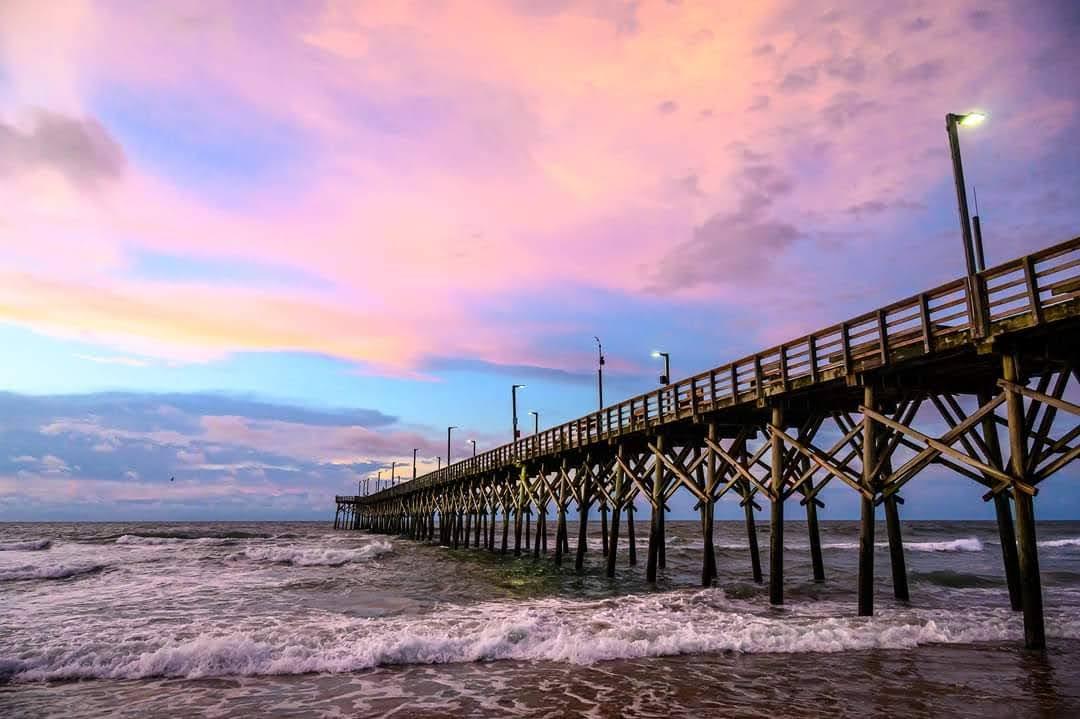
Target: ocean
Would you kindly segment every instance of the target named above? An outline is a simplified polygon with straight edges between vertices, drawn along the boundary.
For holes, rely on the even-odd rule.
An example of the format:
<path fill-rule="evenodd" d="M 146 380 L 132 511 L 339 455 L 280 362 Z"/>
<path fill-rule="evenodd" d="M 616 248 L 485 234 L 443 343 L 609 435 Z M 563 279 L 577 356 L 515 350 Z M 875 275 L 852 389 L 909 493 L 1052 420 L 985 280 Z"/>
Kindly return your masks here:
<path fill-rule="evenodd" d="M 647 522 L 637 523 L 639 566 L 627 567 L 624 535 L 616 579 L 605 577 L 598 537 L 594 533 L 583 574 L 547 560 L 442 548 L 386 536 L 332 530 L 328 523 L 0 524 L 0 717 L 191 717 L 652 716 L 799 717 L 954 716 L 989 717 L 1080 716 L 1080 522 L 1040 522 L 1038 532 L 1049 649 L 1044 655 L 1022 650 L 1022 618 L 1009 608 L 994 523 L 914 520 L 903 525 L 911 592 L 909 604 L 893 600 L 887 547 L 877 545 L 875 617 L 856 617 L 857 522 L 822 522 L 826 583 L 813 583 L 804 523 L 786 525 L 785 606 L 770 607 L 766 585 L 753 584 L 742 522 L 717 522 L 718 580 L 712 588 L 700 588 L 701 545 L 699 523 L 668 521 L 667 568 L 654 588 L 644 581 Z M 764 570 L 768 571 L 768 525 L 758 525 Z"/>

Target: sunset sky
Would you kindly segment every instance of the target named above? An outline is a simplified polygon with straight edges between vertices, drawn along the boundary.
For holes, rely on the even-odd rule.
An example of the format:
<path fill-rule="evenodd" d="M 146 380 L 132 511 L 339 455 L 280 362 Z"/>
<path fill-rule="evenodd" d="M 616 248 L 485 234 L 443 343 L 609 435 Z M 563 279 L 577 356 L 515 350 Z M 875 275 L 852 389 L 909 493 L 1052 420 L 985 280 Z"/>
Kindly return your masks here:
<path fill-rule="evenodd" d="M 0 0 L 0 519 L 331 518 L 334 493 L 354 493 L 357 480 L 421 448 L 421 473 L 445 453 L 446 426 L 455 424 L 455 457 L 510 439 L 510 384 L 525 383 L 518 400 L 524 429 L 536 409 L 544 427 L 595 409 L 596 334 L 607 355 L 605 398 L 610 403 L 655 386 L 660 367 L 650 350 L 670 351 L 674 377 L 686 376 L 959 276 L 963 265 L 944 114 L 984 109 L 990 120 L 961 135 L 968 181 L 977 189 L 989 265 L 1080 235 L 1080 5 L 1075 2 L 916 1 L 782 2 L 559 0 L 380 2 L 107 2 Z M 911 484 L 908 516 L 948 516 L 948 498 L 981 494 L 973 482 L 944 476 Z M 1040 517 L 1080 516 L 1080 489 L 1059 480 Z M 853 516 L 856 495 L 838 490 L 825 516 Z M 967 516 L 992 508 L 965 501 Z M 742 511 L 725 502 L 720 517 Z"/>

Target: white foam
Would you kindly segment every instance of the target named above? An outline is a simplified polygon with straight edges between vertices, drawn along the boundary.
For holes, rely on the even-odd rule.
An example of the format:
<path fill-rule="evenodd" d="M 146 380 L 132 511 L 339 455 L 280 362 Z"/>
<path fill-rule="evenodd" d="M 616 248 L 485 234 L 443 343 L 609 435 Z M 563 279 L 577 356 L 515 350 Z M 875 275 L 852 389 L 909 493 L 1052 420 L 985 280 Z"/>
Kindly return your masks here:
<path fill-rule="evenodd" d="M 49 549 L 52 545 L 52 541 L 48 539 L 42 539 L 38 540 L 34 540 L 6 543 L 0 543 L 0 551 L 40 551 Z"/>
<path fill-rule="evenodd" d="M 972 537 L 959 539 L 934 542 L 909 542 L 905 543 L 905 548 L 915 551 L 932 552 L 981 552 L 985 548 L 978 538 Z"/>
<path fill-rule="evenodd" d="M 1080 547 L 1080 537 L 1076 538 L 1068 538 L 1053 540 L 1042 541 L 1038 542 L 1038 546 L 1051 548 L 1072 547 Z"/>
<path fill-rule="evenodd" d="M 361 618 L 309 611 L 290 621 L 268 623 L 261 617 L 226 618 L 196 636 L 174 639 L 158 633 L 132 638 L 118 631 L 104 635 L 85 628 L 80 636 L 57 636 L 19 654 L 19 659 L 0 659 L 0 669 L 17 681 L 88 678 L 195 677 L 353 671 L 388 664 L 431 664 L 501 660 L 543 660 L 585 664 L 621 658 L 721 652 L 769 653 L 835 652 L 876 648 L 908 648 L 927 643 L 963 643 L 1020 639 L 1023 621 L 1005 607 L 978 611 L 888 609 L 871 618 L 854 617 L 851 605 L 821 602 L 806 608 L 772 611 L 753 604 L 726 599 L 721 589 L 708 589 L 588 601 L 560 599 L 496 602 L 467 606 L 443 606 L 438 613 Z M 1055 637 L 1080 638 L 1080 617 L 1057 613 L 1046 623 Z"/>
<path fill-rule="evenodd" d="M 185 544 L 208 545 L 225 545 L 236 544 L 238 540 L 230 538 L 208 537 L 187 538 L 177 537 L 162 537 L 135 535 L 122 535 L 115 540 L 115 544 L 126 545 L 141 545 L 152 546 Z"/>
<path fill-rule="evenodd" d="M 376 558 L 392 551 L 392 543 L 384 540 L 378 540 L 355 549 L 315 549 L 295 547 L 251 547 L 231 555 L 226 559 L 235 560 L 243 560 L 300 566 L 340 566 L 348 563 L 364 561 Z"/>
<path fill-rule="evenodd" d="M 0 582 L 7 581 L 17 581 L 39 579 L 63 579 L 102 570 L 106 565 L 98 563 L 88 564 L 55 564 L 38 566 L 30 565 L 25 565 L 17 567 L 0 568 Z"/>
<path fill-rule="evenodd" d="M 984 550 L 984 545 L 978 538 L 970 537 L 932 542 L 904 542 L 904 548 L 911 551 L 928 552 L 980 552 Z M 832 542 L 822 544 L 823 549 L 857 550 L 860 546 L 858 542 Z M 805 544 L 796 546 L 787 545 L 787 549 L 806 549 L 810 546 Z M 875 548 L 888 548 L 888 542 L 879 542 L 875 544 Z"/>

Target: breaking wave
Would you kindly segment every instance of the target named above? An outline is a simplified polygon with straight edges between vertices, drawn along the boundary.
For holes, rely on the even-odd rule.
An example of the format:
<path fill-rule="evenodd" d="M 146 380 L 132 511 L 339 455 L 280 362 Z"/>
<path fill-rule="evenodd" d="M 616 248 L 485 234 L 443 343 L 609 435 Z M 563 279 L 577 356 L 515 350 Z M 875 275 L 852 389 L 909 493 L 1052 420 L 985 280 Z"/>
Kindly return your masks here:
<path fill-rule="evenodd" d="M 121 535 L 116 535 L 104 538 L 115 540 L 119 543 L 132 543 L 138 539 L 149 540 L 144 543 L 154 543 L 153 539 L 178 541 L 185 540 L 216 539 L 220 540 L 227 539 L 266 539 L 273 536 L 267 533 L 236 531 L 212 532 L 182 531 L 172 531 L 170 532 L 133 532 Z M 124 542 L 120 541 L 127 538 Z"/>
<path fill-rule="evenodd" d="M 976 537 L 949 540 L 925 542 L 914 542 L 904 541 L 905 550 L 924 552 L 980 552 L 984 550 L 984 544 Z M 854 550 L 859 548 L 859 542 L 836 542 L 822 544 L 822 549 L 835 549 Z M 875 544 L 875 548 L 888 548 L 888 542 L 879 542 Z M 809 545 L 800 545 L 800 548 L 808 548 Z M 795 548 L 789 545 L 788 548 Z"/>
<path fill-rule="evenodd" d="M 114 540 L 117 545 L 144 545 L 153 546 L 189 543 L 205 545 L 229 545 L 237 543 L 235 539 L 215 537 L 194 537 L 190 538 L 137 535 L 122 535 Z"/>
<path fill-rule="evenodd" d="M 392 544 L 387 541 L 379 540 L 355 549 L 304 549 L 296 547 L 251 547 L 231 555 L 226 559 L 235 560 L 249 560 L 259 562 L 300 566 L 340 566 L 348 563 L 364 561 L 376 558 L 392 551 Z"/>
<path fill-rule="evenodd" d="M 0 543 L 0 551 L 40 551 L 50 549 L 52 545 L 52 540 L 45 539 L 35 540 L 16 542 L 4 543 Z"/>
<path fill-rule="evenodd" d="M 304 622 L 242 627 L 228 626 L 183 639 L 85 637 L 82 642 L 66 637 L 17 659 L 0 659 L 0 673 L 15 681 L 97 678 L 197 677 L 348 672 L 384 665 L 477 662 L 500 660 L 546 660 L 586 665 L 605 660 L 695 653 L 798 653 L 910 647 L 930 643 L 965 643 L 1016 639 L 1023 635 L 1020 617 L 1005 608 L 980 612 L 899 610 L 868 618 L 840 616 L 851 608 L 837 603 L 828 613 L 785 611 L 783 616 L 754 613 L 747 604 L 728 600 L 721 589 L 588 601 L 551 599 L 517 603 L 489 603 L 471 606 L 446 606 L 437 614 L 359 619 L 337 615 L 316 617 L 317 624 Z M 1080 638 L 1080 619 L 1063 615 L 1048 623 L 1057 637 Z"/>
<path fill-rule="evenodd" d="M 77 576 L 95 573 L 104 569 L 107 565 L 98 563 L 71 565 L 59 564 L 39 566 L 29 565 L 7 568 L 0 568 L 0 582 L 32 580 L 46 580 L 65 579 Z"/>
<path fill-rule="evenodd" d="M 1051 548 L 1072 547 L 1080 547 L 1080 537 L 1075 538 L 1067 538 L 1055 540 L 1041 541 L 1038 542 L 1038 546 Z"/>

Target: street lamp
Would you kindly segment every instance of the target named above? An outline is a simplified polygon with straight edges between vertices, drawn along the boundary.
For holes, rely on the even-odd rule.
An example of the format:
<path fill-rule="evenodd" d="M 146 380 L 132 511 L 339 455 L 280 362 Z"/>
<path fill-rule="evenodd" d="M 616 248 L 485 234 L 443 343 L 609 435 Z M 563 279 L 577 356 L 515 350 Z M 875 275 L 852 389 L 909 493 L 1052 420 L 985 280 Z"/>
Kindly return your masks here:
<path fill-rule="evenodd" d="M 377 474 L 376 487 L 376 491 L 378 492 L 381 485 L 381 471 L 383 470 L 379 469 Z"/>
<path fill-rule="evenodd" d="M 658 358 L 662 357 L 664 360 L 664 372 L 659 379 L 661 385 L 666 385 L 670 383 L 670 357 L 668 352 L 654 351 L 650 354 L 654 358 Z"/>
<path fill-rule="evenodd" d="M 534 416 L 534 434 L 538 434 L 539 430 L 538 431 L 539 415 L 537 411 L 529 411 L 529 414 Z"/>
<path fill-rule="evenodd" d="M 519 388 L 523 388 L 527 385 L 521 384 L 512 384 L 512 402 L 513 436 L 513 441 L 516 441 L 519 437 L 517 412 L 516 393 Z"/>
<path fill-rule="evenodd" d="M 458 428 L 455 426 L 449 426 L 447 429 L 447 466 L 451 465 L 451 433 L 453 429 Z"/>
<path fill-rule="evenodd" d="M 437 456 L 437 470 L 441 470 L 441 456 Z"/>
<path fill-rule="evenodd" d="M 412 478 L 415 480 L 417 476 L 417 458 L 418 448 L 414 448 L 413 450 L 412 474 Z"/>
<path fill-rule="evenodd" d="M 476 455 L 476 449 L 477 441 L 474 439 L 469 439 L 468 442 L 471 443 L 472 447 L 472 456 L 475 457 Z"/>
<path fill-rule="evenodd" d="M 965 183 L 958 137 L 957 126 L 968 127 L 978 126 L 987 118 L 986 114 L 977 111 L 964 114 L 947 113 L 946 118 L 946 128 L 949 141 L 957 194 L 959 218 L 961 223 L 967 274 L 972 275 L 985 268 L 985 264 L 980 232 L 978 237 L 973 239 L 967 200 Z"/>
<path fill-rule="evenodd" d="M 392 472 L 391 481 L 391 486 L 396 486 L 396 460 L 392 461 L 391 474 Z"/>
<path fill-rule="evenodd" d="M 597 408 L 602 410 L 604 406 L 603 401 L 603 378 L 602 369 L 605 363 L 605 359 L 602 350 L 602 346 L 598 336 L 594 336 L 598 349 L 598 401 L 599 407 Z"/>

